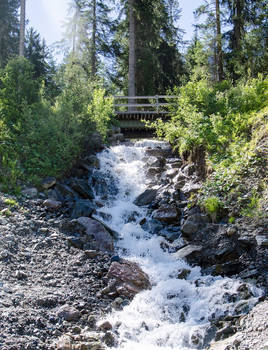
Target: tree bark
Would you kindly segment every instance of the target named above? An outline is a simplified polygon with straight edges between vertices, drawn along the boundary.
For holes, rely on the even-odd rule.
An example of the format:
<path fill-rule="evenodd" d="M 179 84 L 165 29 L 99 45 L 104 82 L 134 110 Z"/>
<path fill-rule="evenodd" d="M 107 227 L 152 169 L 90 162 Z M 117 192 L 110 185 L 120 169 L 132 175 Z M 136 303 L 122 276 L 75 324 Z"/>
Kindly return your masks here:
<path fill-rule="evenodd" d="M 20 33 L 19 50 L 19 56 L 24 56 L 24 50 L 25 32 L 25 12 L 26 0 L 21 0 L 20 3 L 21 3 L 20 16 Z"/>
<path fill-rule="evenodd" d="M 96 74 L 96 67 L 97 63 L 96 56 L 96 31 L 97 27 L 96 20 L 96 0 L 93 0 L 92 5 L 92 38 L 91 57 L 91 73 L 93 78 L 95 78 Z"/>
<path fill-rule="evenodd" d="M 244 21 L 243 16 L 244 4 L 244 0 L 237 0 L 235 1 L 234 2 L 234 49 L 237 53 L 238 52 L 241 50 L 241 45 L 242 37 L 244 29 Z"/>
<path fill-rule="evenodd" d="M 224 78 L 223 67 L 223 63 L 222 44 L 221 26 L 220 11 L 220 7 L 219 0 L 215 0 L 216 10 L 216 57 L 217 63 L 216 61 L 217 69 L 217 75 L 218 81 L 222 81 Z"/>
<path fill-rule="evenodd" d="M 135 43 L 136 39 L 135 26 L 136 22 L 134 10 L 134 4 L 135 0 L 128 0 L 129 12 L 129 62 L 128 83 L 128 95 L 131 96 L 135 96 L 136 92 L 136 45 Z M 135 101 L 131 98 L 128 103 L 132 105 Z M 131 110 L 131 108 L 128 109 Z"/>

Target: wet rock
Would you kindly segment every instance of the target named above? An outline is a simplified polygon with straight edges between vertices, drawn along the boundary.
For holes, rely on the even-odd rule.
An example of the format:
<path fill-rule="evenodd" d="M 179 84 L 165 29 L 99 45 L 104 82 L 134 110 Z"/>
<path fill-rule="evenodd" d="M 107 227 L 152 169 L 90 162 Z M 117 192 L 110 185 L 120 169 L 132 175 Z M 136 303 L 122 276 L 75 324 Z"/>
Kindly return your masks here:
<path fill-rule="evenodd" d="M 256 238 L 257 244 L 260 247 L 268 247 L 268 236 L 257 235 L 255 238 Z"/>
<path fill-rule="evenodd" d="M 69 246 L 71 246 L 75 248 L 80 249 L 82 250 L 84 247 L 85 242 L 82 238 L 76 237 L 70 237 L 67 239 Z"/>
<path fill-rule="evenodd" d="M 101 340 L 109 347 L 112 347 L 116 345 L 116 340 L 115 335 L 111 332 L 107 331 L 104 336 L 103 336 Z"/>
<path fill-rule="evenodd" d="M 75 308 L 71 306 L 67 305 L 63 305 L 58 311 L 57 313 L 58 317 L 62 318 L 67 321 L 77 321 L 80 317 L 81 316 L 79 311 Z"/>
<path fill-rule="evenodd" d="M 73 199 L 78 197 L 78 194 L 67 185 L 61 184 L 57 184 L 56 186 L 58 191 L 60 192 L 62 196 L 64 196 L 65 199 Z"/>
<path fill-rule="evenodd" d="M 152 202 L 156 199 L 157 191 L 156 189 L 147 189 L 135 199 L 134 204 L 138 206 L 142 206 L 150 204 Z"/>
<path fill-rule="evenodd" d="M 179 213 L 178 209 L 174 206 L 166 205 L 162 205 L 161 207 L 153 212 L 153 219 L 168 223 L 172 223 L 177 222 L 179 217 Z"/>
<path fill-rule="evenodd" d="M 48 177 L 44 179 L 43 179 L 41 184 L 42 188 L 46 190 L 51 188 L 52 187 L 56 184 L 56 178 L 54 177 Z"/>
<path fill-rule="evenodd" d="M 191 272 L 191 270 L 187 269 L 180 269 L 177 276 L 178 279 L 187 279 L 187 278 Z"/>
<path fill-rule="evenodd" d="M 100 162 L 97 156 L 93 155 L 89 156 L 86 159 L 86 160 L 90 167 L 92 167 L 96 169 L 99 169 L 100 167 Z"/>
<path fill-rule="evenodd" d="M 193 254 L 201 251 L 203 247 L 202 246 L 192 245 L 188 245 L 180 249 L 175 253 L 171 254 L 177 259 L 183 259 L 187 257 L 188 257 Z"/>
<path fill-rule="evenodd" d="M 90 236 L 93 235 L 96 241 L 97 247 L 99 250 L 104 251 L 108 251 L 112 252 L 114 251 L 114 247 L 113 240 L 110 234 L 101 223 L 93 219 L 92 219 L 85 217 L 81 217 L 77 219 L 77 222 L 82 225 L 85 229 L 86 230 L 86 234 Z"/>
<path fill-rule="evenodd" d="M 146 150 L 146 154 L 150 156 L 159 157 L 167 158 L 170 154 L 171 153 L 171 149 L 169 148 L 162 149 L 158 148 L 153 148 L 153 149 L 151 148 L 150 150 L 150 148 Z"/>
<path fill-rule="evenodd" d="M 71 218 L 74 219 L 81 217 L 89 217 L 94 211 L 94 205 L 88 200 L 84 199 L 80 199 L 75 201 L 71 215 Z"/>
<path fill-rule="evenodd" d="M 182 232 L 182 236 L 187 239 L 191 239 L 190 240 L 193 238 L 193 234 L 195 234 L 198 230 L 198 224 L 194 222 L 187 220 L 186 221 L 183 225 L 181 229 Z"/>
<path fill-rule="evenodd" d="M 21 191 L 21 194 L 25 197 L 29 198 L 33 198 L 37 197 L 38 191 L 35 187 L 30 187 L 32 188 L 26 188 Z"/>
<path fill-rule="evenodd" d="M 87 181 L 81 179 L 77 179 L 73 181 L 72 182 L 70 186 L 70 187 L 79 194 L 82 198 L 87 199 L 94 199 L 94 193 L 92 189 L 89 185 Z"/>
<path fill-rule="evenodd" d="M 231 236 L 235 235 L 237 231 L 236 227 L 229 227 L 226 232 L 227 236 L 231 237 Z"/>
<path fill-rule="evenodd" d="M 146 273 L 144 273 L 137 263 L 131 262 L 122 258 L 121 263 L 115 262 L 112 263 L 107 274 L 107 277 L 116 280 L 116 290 L 119 295 L 129 298 L 133 298 L 136 294 L 145 289 L 149 289 L 151 287 L 150 283 L 149 278 Z"/>
<path fill-rule="evenodd" d="M 107 331 L 112 329 L 112 326 L 110 322 L 109 321 L 105 321 L 103 322 L 98 326 L 99 330 L 106 332 Z"/>
<path fill-rule="evenodd" d="M 92 218 L 100 223 L 111 235 L 114 239 L 118 239 L 119 235 L 119 233 L 111 228 L 111 227 L 93 214 L 92 217 Z"/>
<path fill-rule="evenodd" d="M 155 167 L 150 167 L 146 172 L 146 177 L 151 178 L 152 178 L 157 175 L 160 175 L 161 171 L 162 171 L 161 168 Z"/>
<path fill-rule="evenodd" d="M 58 201 L 51 199 L 46 199 L 43 203 L 44 206 L 48 208 L 56 210 L 60 208 L 62 205 L 63 204 L 59 201 Z"/>
<path fill-rule="evenodd" d="M 96 257 L 99 253 L 95 250 L 88 250 L 84 251 L 84 253 L 86 257 L 91 259 Z"/>

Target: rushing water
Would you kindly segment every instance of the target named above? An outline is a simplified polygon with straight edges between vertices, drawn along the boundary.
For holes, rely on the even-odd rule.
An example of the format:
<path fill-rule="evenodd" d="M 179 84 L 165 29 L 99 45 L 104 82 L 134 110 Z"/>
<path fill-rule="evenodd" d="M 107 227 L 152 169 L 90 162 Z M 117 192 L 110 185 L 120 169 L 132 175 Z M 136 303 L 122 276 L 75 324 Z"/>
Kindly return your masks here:
<path fill-rule="evenodd" d="M 150 221 L 146 208 L 137 207 L 133 202 L 137 196 L 146 189 L 145 163 L 146 149 L 150 147 L 167 147 L 164 143 L 153 141 L 140 141 L 131 146 L 121 145 L 112 147 L 99 154 L 102 176 L 111 179 L 112 185 L 106 196 L 99 195 L 98 200 L 104 202 L 105 206 L 100 209 L 107 224 L 121 235 L 116 245 L 118 254 L 122 257 L 137 262 L 150 277 L 152 289 L 139 293 L 129 305 L 125 306 L 122 311 L 115 311 L 109 316 L 109 320 L 117 331 L 119 336 L 118 349 L 135 350 L 164 350 L 174 349 L 178 350 L 203 349 L 206 339 L 209 335 L 209 329 L 210 321 L 223 315 L 234 314 L 242 302 L 239 298 L 237 290 L 241 285 L 241 281 L 228 278 L 205 276 L 201 274 L 199 266 L 192 268 L 184 260 L 177 260 L 169 253 L 161 248 L 165 239 L 149 230 L 145 231 L 139 223 L 145 216 Z M 191 271 L 186 279 L 177 279 L 178 271 L 185 268 Z M 260 292 L 253 287 L 249 287 L 255 296 L 246 302 L 254 304 Z"/>

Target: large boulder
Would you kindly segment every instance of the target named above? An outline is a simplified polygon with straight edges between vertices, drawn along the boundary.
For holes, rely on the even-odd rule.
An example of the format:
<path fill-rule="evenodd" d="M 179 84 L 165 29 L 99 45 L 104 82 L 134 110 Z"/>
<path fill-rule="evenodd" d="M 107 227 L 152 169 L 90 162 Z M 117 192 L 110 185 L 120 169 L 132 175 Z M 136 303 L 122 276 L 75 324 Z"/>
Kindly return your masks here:
<path fill-rule="evenodd" d="M 134 202 L 135 205 L 140 206 L 148 205 L 150 204 L 156 199 L 157 191 L 156 189 L 147 189 L 136 198 Z"/>
<path fill-rule="evenodd" d="M 84 227 L 85 231 L 88 236 L 93 236 L 96 242 L 96 248 L 102 251 L 106 251 L 113 252 L 114 250 L 114 245 L 112 236 L 110 234 L 101 223 L 93 219 L 86 217 L 79 217 L 76 221 L 81 225 Z"/>
<path fill-rule="evenodd" d="M 85 216 L 86 217 L 90 217 L 94 210 L 94 207 L 92 203 L 88 200 L 82 199 L 79 200 L 76 200 L 74 203 L 71 215 L 71 218 L 74 219 Z"/>
<path fill-rule="evenodd" d="M 179 213 L 178 209 L 174 206 L 170 205 L 162 205 L 161 207 L 153 212 L 153 219 L 168 223 L 173 223 L 177 221 L 179 217 Z"/>
<path fill-rule="evenodd" d="M 79 194 L 82 198 L 87 199 L 94 199 L 94 193 L 92 189 L 89 185 L 87 181 L 80 179 L 76 179 L 70 184 L 71 188 Z"/>
<path fill-rule="evenodd" d="M 109 270 L 107 274 L 107 277 L 116 281 L 115 287 L 117 294 L 124 297 L 132 299 L 135 295 L 143 290 L 149 289 L 151 286 L 148 275 L 144 273 L 137 263 L 129 261 L 124 259 L 120 259 L 120 262 L 112 262 Z"/>

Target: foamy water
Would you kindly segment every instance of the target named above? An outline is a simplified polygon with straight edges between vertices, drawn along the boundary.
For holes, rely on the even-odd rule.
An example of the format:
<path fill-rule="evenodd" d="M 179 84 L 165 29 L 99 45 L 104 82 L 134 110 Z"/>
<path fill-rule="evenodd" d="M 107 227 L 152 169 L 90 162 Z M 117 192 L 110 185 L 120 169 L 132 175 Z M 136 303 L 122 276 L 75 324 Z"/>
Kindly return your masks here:
<path fill-rule="evenodd" d="M 174 349 L 178 350 L 203 349 L 206 335 L 211 321 L 223 315 L 233 314 L 240 301 L 237 291 L 242 282 L 234 279 L 210 276 L 202 276 L 199 266 L 192 268 L 184 260 L 177 260 L 169 253 L 160 248 L 165 241 L 163 237 L 145 231 L 139 224 L 140 220 L 146 217 L 150 221 L 146 208 L 137 207 L 132 201 L 146 189 L 145 165 L 146 151 L 147 147 L 166 147 L 165 143 L 154 141 L 143 141 L 131 146 L 120 145 L 112 147 L 99 154 L 99 158 L 103 177 L 112 176 L 118 189 L 118 195 L 110 194 L 104 201 L 105 205 L 100 212 L 108 214 L 107 224 L 119 233 L 119 239 L 116 243 L 117 252 L 122 257 L 137 262 L 150 278 L 152 289 L 139 293 L 130 304 L 121 311 L 114 311 L 108 318 L 119 336 L 119 344 L 117 349 L 134 350 L 167 350 Z M 246 301 L 253 306 L 262 292 L 253 286 L 249 286 L 254 297 Z M 191 271 L 186 280 L 177 278 L 179 269 L 187 269 Z M 135 218 L 133 222 L 128 222 L 133 213 Z"/>

